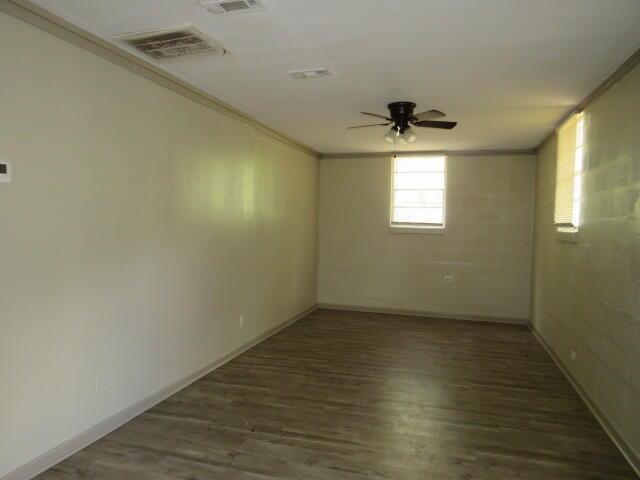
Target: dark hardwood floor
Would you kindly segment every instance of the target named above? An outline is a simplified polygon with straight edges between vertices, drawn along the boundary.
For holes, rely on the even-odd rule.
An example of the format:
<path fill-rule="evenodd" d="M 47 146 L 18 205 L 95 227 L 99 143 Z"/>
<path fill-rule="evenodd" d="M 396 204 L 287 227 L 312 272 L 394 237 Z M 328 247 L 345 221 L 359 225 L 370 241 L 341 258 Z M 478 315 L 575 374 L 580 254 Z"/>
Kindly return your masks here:
<path fill-rule="evenodd" d="M 637 477 L 564 377 L 526 327 L 521 326 L 319 310 L 238 357 L 37 478 L 42 480 L 67 479 L 137 479 L 141 480 L 278 479 L 410 479 L 508 480 L 629 479 Z"/>

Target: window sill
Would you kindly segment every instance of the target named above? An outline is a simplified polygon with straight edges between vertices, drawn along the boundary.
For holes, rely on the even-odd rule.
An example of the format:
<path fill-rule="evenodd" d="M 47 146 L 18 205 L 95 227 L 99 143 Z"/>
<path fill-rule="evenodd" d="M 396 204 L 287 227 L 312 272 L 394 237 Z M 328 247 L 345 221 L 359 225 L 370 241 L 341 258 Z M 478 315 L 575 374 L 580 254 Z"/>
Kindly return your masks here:
<path fill-rule="evenodd" d="M 391 233 L 414 234 L 439 235 L 444 234 L 445 230 L 445 226 L 426 226 L 424 227 L 408 225 L 407 226 L 399 225 L 390 225 L 389 229 Z"/>
<path fill-rule="evenodd" d="M 558 241 L 577 244 L 579 240 L 579 233 L 577 228 L 557 228 L 556 237 Z"/>

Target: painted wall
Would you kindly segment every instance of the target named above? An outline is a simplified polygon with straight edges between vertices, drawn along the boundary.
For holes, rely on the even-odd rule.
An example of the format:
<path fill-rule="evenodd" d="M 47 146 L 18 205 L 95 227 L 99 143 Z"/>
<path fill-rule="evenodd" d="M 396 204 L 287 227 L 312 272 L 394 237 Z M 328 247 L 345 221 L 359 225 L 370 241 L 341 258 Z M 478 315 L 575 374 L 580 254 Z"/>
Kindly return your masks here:
<path fill-rule="evenodd" d="M 447 167 L 447 197 L 446 230 L 445 235 L 390 233 L 389 224 L 391 159 L 386 157 L 331 159 L 322 159 L 320 171 L 320 232 L 319 299 L 320 303 L 476 316 L 506 317 L 526 320 L 529 315 L 534 156 L 449 156 Z M 444 275 L 454 275 L 454 283 L 444 283 Z"/>
<path fill-rule="evenodd" d="M 13 162 L 14 184 L 0 187 L 0 476 L 147 396 L 205 366 L 315 304 L 316 298 L 318 160 L 2 13 L 0 18 L 0 158 Z M 242 313 L 247 317 L 241 330 L 236 318 Z"/>
<path fill-rule="evenodd" d="M 586 166 L 583 185 L 582 223 L 577 245 L 557 240 L 553 220 L 556 160 L 556 138 L 545 144 L 538 157 L 536 179 L 535 248 L 532 323 L 572 375 L 640 458 L 640 107 L 640 68 L 629 75 L 585 110 Z M 570 359 L 571 349 L 576 352 L 576 361 Z"/>

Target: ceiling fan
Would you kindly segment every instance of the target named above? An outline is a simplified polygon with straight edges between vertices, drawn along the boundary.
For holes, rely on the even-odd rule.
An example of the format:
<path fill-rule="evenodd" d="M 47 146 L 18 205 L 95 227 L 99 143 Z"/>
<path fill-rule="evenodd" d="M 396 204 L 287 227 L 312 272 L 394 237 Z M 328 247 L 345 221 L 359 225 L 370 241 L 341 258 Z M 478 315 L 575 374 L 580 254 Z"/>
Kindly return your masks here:
<path fill-rule="evenodd" d="M 446 116 L 443 112 L 434 109 L 417 114 L 413 114 L 416 106 L 413 102 L 402 101 L 388 104 L 389 116 L 366 112 L 361 112 L 362 114 L 383 119 L 388 123 L 371 124 L 351 127 L 349 129 L 363 128 L 377 126 L 388 126 L 394 124 L 384 137 L 387 142 L 392 143 L 398 141 L 403 144 L 408 144 L 413 142 L 417 139 L 417 135 L 411 127 L 412 126 L 428 128 L 451 129 L 457 125 L 457 122 L 434 120 Z"/>

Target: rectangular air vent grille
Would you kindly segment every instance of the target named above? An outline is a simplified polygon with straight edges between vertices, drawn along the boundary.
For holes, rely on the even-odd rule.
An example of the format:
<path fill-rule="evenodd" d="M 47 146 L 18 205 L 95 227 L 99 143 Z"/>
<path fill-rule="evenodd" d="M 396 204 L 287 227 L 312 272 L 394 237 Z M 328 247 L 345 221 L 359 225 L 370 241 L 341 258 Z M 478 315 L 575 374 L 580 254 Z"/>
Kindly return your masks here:
<path fill-rule="evenodd" d="M 223 15 L 249 12 L 259 10 L 265 10 L 264 6 L 260 0 L 216 0 L 214 1 L 207 1 L 201 2 L 201 6 L 204 8 L 210 13 L 214 15 Z"/>
<path fill-rule="evenodd" d="M 202 54 L 224 55 L 229 52 L 219 43 L 207 37 L 191 26 L 182 26 L 157 30 L 122 35 L 113 38 L 123 42 L 142 53 L 157 60 L 170 59 L 180 57 Z"/>
<path fill-rule="evenodd" d="M 320 68 L 310 69 L 306 70 L 290 71 L 289 74 L 292 77 L 299 80 L 306 79 L 318 78 L 331 76 L 331 72 L 325 67 Z"/>
<path fill-rule="evenodd" d="M 248 3 L 243 0 L 233 1 L 220 3 L 219 6 L 227 13 L 231 12 L 235 12 L 250 9 Z"/>

